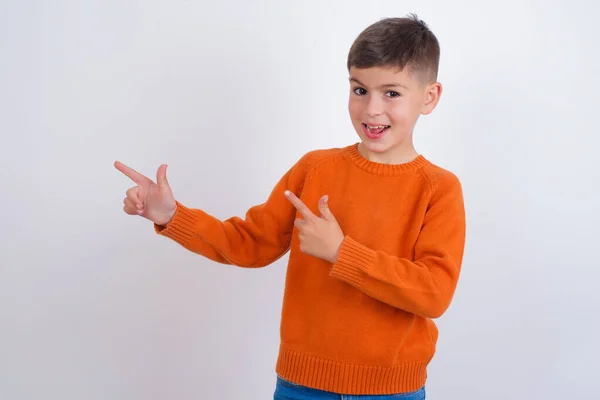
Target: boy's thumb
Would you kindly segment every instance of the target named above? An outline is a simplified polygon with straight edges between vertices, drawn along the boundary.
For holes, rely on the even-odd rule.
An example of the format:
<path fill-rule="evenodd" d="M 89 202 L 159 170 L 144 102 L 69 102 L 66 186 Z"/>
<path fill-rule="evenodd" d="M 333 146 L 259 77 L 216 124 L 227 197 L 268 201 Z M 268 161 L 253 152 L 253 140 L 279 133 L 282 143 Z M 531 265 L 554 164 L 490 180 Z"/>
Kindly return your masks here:
<path fill-rule="evenodd" d="M 166 174 L 167 166 L 168 165 L 164 164 L 159 167 L 159 168 L 157 172 L 157 185 L 161 188 L 165 188 L 169 186 Z"/>
<path fill-rule="evenodd" d="M 328 203 L 328 196 L 326 195 L 320 199 L 319 204 L 319 209 L 321 216 L 327 220 L 333 220 L 335 219 L 329 208 Z"/>

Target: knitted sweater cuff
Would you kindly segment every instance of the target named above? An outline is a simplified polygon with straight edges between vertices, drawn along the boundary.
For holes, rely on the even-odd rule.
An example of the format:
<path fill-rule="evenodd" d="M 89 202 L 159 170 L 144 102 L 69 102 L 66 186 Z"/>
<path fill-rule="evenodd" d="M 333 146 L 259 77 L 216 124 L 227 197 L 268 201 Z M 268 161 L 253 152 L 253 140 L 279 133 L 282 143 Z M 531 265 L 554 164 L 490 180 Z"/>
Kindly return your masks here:
<path fill-rule="evenodd" d="M 350 237 L 346 236 L 339 250 L 338 258 L 331 268 L 330 275 L 346 282 L 356 287 L 361 288 L 364 279 L 372 265 L 376 255 L 374 251 L 359 243 Z"/>
<path fill-rule="evenodd" d="M 176 202 L 177 206 L 176 211 L 171 221 L 165 226 L 154 224 L 155 232 L 171 239 L 183 245 L 187 243 L 194 234 L 195 222 L 194 216 L 191 210 L 180 203 Z"/>

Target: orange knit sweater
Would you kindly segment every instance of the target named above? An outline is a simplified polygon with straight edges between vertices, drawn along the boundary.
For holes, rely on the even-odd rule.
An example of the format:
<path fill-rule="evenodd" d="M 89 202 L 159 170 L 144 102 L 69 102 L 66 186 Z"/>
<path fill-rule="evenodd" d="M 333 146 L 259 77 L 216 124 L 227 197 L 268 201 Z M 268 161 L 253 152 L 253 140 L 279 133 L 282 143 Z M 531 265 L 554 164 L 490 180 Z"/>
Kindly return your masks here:
<path fill-rule="evenodd" d="M 217 262 L 251 268 L 267 266 L 290 251 L 282 313 L 280 350 L 276 370 L 281 377 L 299 384 L 332 392 L 351 394 L 389 394 L 416 390 L 426 382 L 426 368 L 434 354 L 439 331 L 432 320 L 441 316 L 450 304 L 459 278 L 465 238 L 465 216 L 461 185 L 455 175 L 433 164 L 420 155 L 409 163 L 393 165 L 376 163 L 363 158 L 355 144 L 344 148 L 312 151 L 301 158 L 282 178 L 264 203 L 250 208 L 244 218 L 236 217 L 221 221 L 201 210 L 188 208 L 178 202 L 175 216 L 167 226 L 154 226 L 157 232 L 176 241 L 184 247 Z M 333 264 L 300 252 L 294 219 L 301 216 L 283 194 L 286 189 L 291 190 L 318 216 L 318 199 L 326 193 L 329 197 L 329 207 L 345 235 L 337 261 Z"/>

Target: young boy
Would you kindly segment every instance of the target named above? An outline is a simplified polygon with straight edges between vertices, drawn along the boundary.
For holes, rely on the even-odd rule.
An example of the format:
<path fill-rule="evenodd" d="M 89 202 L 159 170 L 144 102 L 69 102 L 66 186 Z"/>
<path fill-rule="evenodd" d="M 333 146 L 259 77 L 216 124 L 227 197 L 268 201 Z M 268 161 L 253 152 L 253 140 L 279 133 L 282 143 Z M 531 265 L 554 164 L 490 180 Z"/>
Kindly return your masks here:
<path fill-rule="evenodd" d="M 425 397 L 426 369 L 435 352 L 438 332 L 433 319 L 440 317 L 449 306 L 459 278 L 465 238 L 465 214 L 460 182 L 454 174 L 431 163 L 415 150 L 412 139 L 413 130 L 419 116 L 431 113 L 439 100 L 442 89 L 437 80 L 439 46 L 435 35 L 415 16 L 380 20 L 361 33 L 351 47 L 348 58 L 350 81 L 349 113 L 360 142 L 345 147 L 312 151 L 302 157 L 280 180 L 266 201 L 249 209 L 245 218 L 234 217 L 221 221 L 201 210 L 189 208 L 175 200 L 166 177 L 166 164 L 157 169 L 157 183 L 118 162 L 114 165 L 138 185 L 127 191 L 124 209 L 127 214 L 143 216 L 153 222 L 158 233 L 215 262 L 250 268 L 265 267 L 290 251 L 282 313 L 280 350 L 276 368 L 277 380 L 275 399 L 318 398 L 341 399 L 345 395 L 389 395 L 394 398 L 421 399 Z"/>

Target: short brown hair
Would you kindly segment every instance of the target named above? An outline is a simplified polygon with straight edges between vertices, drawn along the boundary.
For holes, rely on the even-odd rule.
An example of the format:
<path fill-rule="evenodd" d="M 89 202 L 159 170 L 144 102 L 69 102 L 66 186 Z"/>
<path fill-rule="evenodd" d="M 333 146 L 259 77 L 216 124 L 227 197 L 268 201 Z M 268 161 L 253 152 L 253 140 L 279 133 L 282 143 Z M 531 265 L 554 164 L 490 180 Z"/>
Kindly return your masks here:
<path fill-rule="evenodd" d="M 389 18 L 383 19 L 369 26 L 356 38 L 348 54 L 347 67 L 349 71 L 351 67 L 359 68 L 382 67 L 396 67 L 402 70 L 406 67 L 412 72 L 431 82 L 437 81 L 438 68 L 440 55 L 440 47 L 437 39 L 425 23 L 414 14 L 410 14 L 406 17 L 400 18 Z"/>

